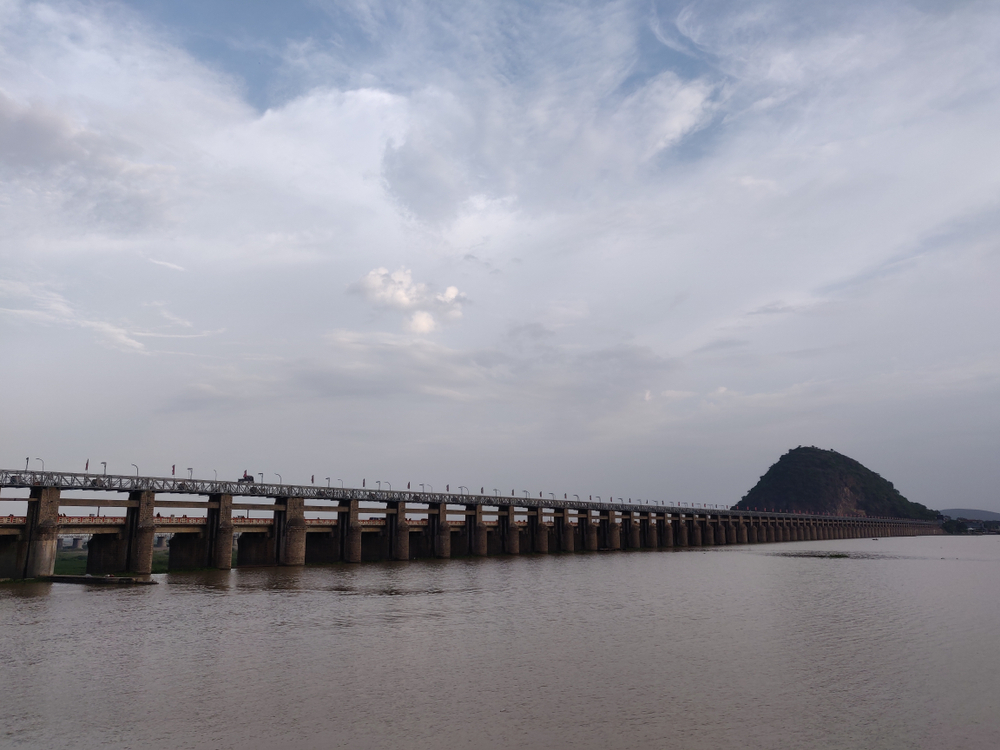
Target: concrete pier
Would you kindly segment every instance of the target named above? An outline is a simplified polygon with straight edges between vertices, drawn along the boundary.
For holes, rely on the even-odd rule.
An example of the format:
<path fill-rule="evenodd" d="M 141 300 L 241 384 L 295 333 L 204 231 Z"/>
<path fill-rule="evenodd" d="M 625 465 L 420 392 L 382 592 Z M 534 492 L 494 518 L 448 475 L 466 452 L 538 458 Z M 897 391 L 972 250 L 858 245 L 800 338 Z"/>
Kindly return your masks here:
<path fill-rule="evenodd" d="M 709 516 L 706 516 L 704 520 L 704 525 L 701 537 L 702 546 L 714 546 L 715 542 L 715 533 L 714 526 Z"/>
<path fill-rule="evenodd" d="M 702 547 L 702 531 L 701 526 L 696 518 L 692 520 L 691 525 L 690 546 L 697 547 Z"/>
<path fill-rule="evenodd" d="M 578 525 L 582 526 L 582 535 L 585 551 L 592 552 L 599 550 L 599 527 L 598 523 L 594 523 L 590 510 L 586 510 L 578 514 Z"/>
<path fill-rule="evenodd" d="M 607 525 L 608 547 L 612 550 L 621 550 L 621 526 L 617 520 L 617 512 L 612 510 L 608 512 Z"/>
<path fill-rule="evenodd" d="M 658 521 L 657 514 L 653 513 L 649 513 L 646 522 L 645 547 L 653 549 L 657 549 L 659 545 Z"/>
<path fill-rule="evenodd" d="M 623 523 L 626 527 L 627 531 L 627 545 L 629 549 L 640 549 L 642 545 L 640 529 L 637 514 L 633 512 L 628 513 L 624 516 Z"/>
<path fill-rule="evenodd" d="M 484 518 L 482 506 L 477 505 L 474 509 L 475 515 L 471 517 L 474 521 L 473 529 L 475 534 L 474 543 L 473 554 L 477 556 L 487 556 L 489 552 L 489 545 L 488 528 Z"/>
<path fill-rule="evenodd" d="M 499 526 L 503 537 L 504 547 L 505 554 L 516 555 L 520 554 L 520 530 L 516 523 L 515 514 L 515 508 L 511 506 L 506 509 L 506 513 L 499 516 L 500 521 Z"/>
<path fill-rule="evenodd" d="M 155 531 L 154 508 L 155 494 L 149 491 L 134 491 L 129 494 L 129 501 L 136 504 L 126 510 L 126 571 L 140 575 L 149 575 L 152 571 L 152 559 Z"/>
<path fill-rule="evenodd" d="M 688 518 L 681 516 L 678 520 L 676 543 L 676 547 L 685 548 L 689 546 L 689 527 Z"/>
<path fill-rule="evenodd" d="M 571 510 L 567 508 L 562 510 L 558 522 L 560 546 L 560 551 L 572 553 L 576 551 L 575 534 L 576 528 L 571 519 Z"/>
<path fill-rule="evenodd" d="M 348 509 L 345 520 L 344 527 L 346 539 L 344 561 L 352 563 L 359 563 L 362 559 L 362 528 L 359 516 L 359 505 L 357 500 L 353 500 L 348 503 Z"/>
<path fill-rule="evenodd" d="M 402 502 L 388 503 L 389 512 L 386 516 L 386 531 L 389 538 L 391 551 L 391 559 L 401 561 L 410 560 L 410 526 L 406 517 L 406 503 Z"/>
<path fill-rule="evenodd" d="M 431 506 L 435 513 L 429 517 L 432 521 L 435 544 L 435 557 L 445 559 L 450 558 L 452 554 L 451 535 L 451 526 L 447 516 L 447 503 L 438 503 Z"/>
<path fill-rule="evenodd" d="M 52 575 L 54 571 L 58 534 L 60 489 L 48 487 L 31 487 L 26 519 L 27 537 L 19 557 L 23 558 L 22 577 L 29 578 Z"/>
<path fill-rule="evenodd" d="M 539 506 L 529 517 L 529 527 L 532 544 L 532 548 L 535 553 L 546 554 L 549 552 L 549 528 L 544 522 L 544 509 Z"/>
<path fill-rule="evenodd" d="M 278 564 L 285 566 L 297 566 L 305 564 L 306 530 L 304 511 L 304 499 L 300 497 L 288 497 L 283 499 L 284 511 L 275 511 L 274 516 L 275 529 L 278 547 Z"/>
<path fill-rule="evenodd" d="M 208 509 L 208 520 L 207 525 L 210 538 L 210 565 L 216 569 L 227 570 L 232 567 L 234 529 L 233 524 L 233 499 L 230 493 L 216 493 L 209 496 L 209 506 L 215 506 Z M 305 539 L 303 538 L 303 556 L 305 553 Z M 151 516 L 150 523 L 154 522 Z M 152 527 L 155 531 L 155 522 Z M 152 513 L 152 505 L 149 512 Z"/>

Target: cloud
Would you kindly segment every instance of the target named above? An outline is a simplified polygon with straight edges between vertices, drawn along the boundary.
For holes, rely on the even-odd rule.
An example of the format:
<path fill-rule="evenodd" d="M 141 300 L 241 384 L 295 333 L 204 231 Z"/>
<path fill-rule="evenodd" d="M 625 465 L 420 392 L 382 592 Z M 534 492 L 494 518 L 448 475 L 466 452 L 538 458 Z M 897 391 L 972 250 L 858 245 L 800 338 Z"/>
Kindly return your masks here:
<path fill-rule="evenodd" d="M 184 272 L 185 268 L 179 265 L 165 261 L 152 259 L 148 259 L 150 263 L 164 267 L 172 270 Z"/>
<path fill-rule="evenodd" d="M 60 211 L 64 216 L 63 221 L 71 217 L 89 228 L 109 224 L 130 229 L 162 220 L 162 196 L 159 191 L 164 179 L 169 179 L 169 169 L 136 159 L 135 147 L 121 139 L 90 130 L 66 114 L 39 103 L 19 103 L 0 89 L 0 178 L 0 198 L 9 205 L 31 213 L 38 211 Z"/>
<path fill-rule="evenodd" d="M 415 333 L 422 334 L 430 333 L 437 329 L 437 324 L 433 316 L 425 311 L 419 310 L 414 312 L 407 322 L 406 329 Z"/>
<path fill-rule="evenodd" d="M 210 409 L 227 408 L 226 430 L 292 464 L 312 445 L 360 466 L 377 454 L 448 472 L 475 460 L 518 473 L 593 474 L 660 490 L 667 475 L 693 496 L 734 496 L 789 444 L 857 445 L 897 460 L 917 486 L 987 496 L 962 467 L 971 455 L 988 467 L 999 389 L 995 378 L 1000 176 L 994 130 L 1000 117 L 1000 10 L 988 3 L 934 4 L 668 3 L 530 4 L 361 3 L 309 25 L 255 26 L 237 55 L 228 54 L 229 27 L 203 35 L 140 4 L 41 4 L 0 2 L 0 297 L 0 335 L 24 365 L 6 369 L 32 413 L 3 434 L 45 443 L 46 409 L 59 417 L 68 446 L 100 433 L 109 445 L 153 455 L 221 428 Z M 103 400 L 127 402 L 137 425 L 129 432 L 101 413 L 68 425 L 69 405 Z M 375 451 L 325 427 L 347 418 L 378 432 Z M 46 384 L 32 372 L 64 373 L 67 330 L 85 344 L 74 351 L 74 377 Z M 120 359 L 109 365 L 107 347 L 162 356 Z M 238 450 L 216 436 L 202 447 L 214 455 Z M 937 399 L 937 416 L 921 427 L 926 402 Z M 149 349 L 162 339 L 178 349 L 171 356 Z M 508 443 L 481 447 L 502 431 Z"/>
<path fill-rule="evenodd" d="M 0 307 L 0 314 L 43 325 L 56 325 L 81 328 L 95 332 L 101 340 L 116 348 L 137 353 L 147 353 L 145 346 L 134 338 L 134 335 L 125 328 L 105 321 L 91 319 L 81 314 L 59 293 L 40 285 L 0 279 L 0 300 L 9 299 L 19 299 L 28 303 L 29 307 Z"/>
<path fill-rule="evenodd" d="M 467 297 L 454 286 L 450 286 L 440 293 L 431 292 L 426 284 L 413 282 L 411 270 L 402 268 L 390 273 L 387 268 L 381 267 L 371 271 L 350 287 L 350 291 L 358 292 L 375 305 L 403 311 L 412 311 L 404 327 L 409 331 L 420 334 L 430 333 L 437 329 L 439 324 L 432 311 L 437 312 L 444 320 L 457 321 L 462 317 L 462 306 Z"/>

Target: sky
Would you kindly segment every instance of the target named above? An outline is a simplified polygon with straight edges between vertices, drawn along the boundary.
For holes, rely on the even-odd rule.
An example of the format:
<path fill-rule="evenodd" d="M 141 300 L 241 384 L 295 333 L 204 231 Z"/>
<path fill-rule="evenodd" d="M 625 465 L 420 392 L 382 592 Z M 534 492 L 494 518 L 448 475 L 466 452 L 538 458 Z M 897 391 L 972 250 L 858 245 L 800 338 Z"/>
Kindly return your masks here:
<path fill-rule="evenodd" d="M 226 478 L 260 472 L 267 481 L 416 484 L 456 488 L 732 504 L 788 449 L 810 444 L 848 454 L 891 481 L 908 498 L 934 508 L 963 507 L 1000 511 L 1000 44 L 1000 5 L 994 2 L 726 2 L 284 2 L 157 0 L 138 2 L 0 2 L 0 467 L 79 471 L 106 461 L 108 473 L 178 474 Z"/>

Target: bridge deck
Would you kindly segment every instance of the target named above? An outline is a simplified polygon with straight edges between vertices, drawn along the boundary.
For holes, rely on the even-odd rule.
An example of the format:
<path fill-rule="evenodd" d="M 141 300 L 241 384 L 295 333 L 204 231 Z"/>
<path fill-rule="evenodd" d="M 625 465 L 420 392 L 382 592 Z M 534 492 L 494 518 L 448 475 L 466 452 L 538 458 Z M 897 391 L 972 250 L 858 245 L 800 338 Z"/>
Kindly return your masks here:
<path fill-rule="evenodd" d="M 677 515 L 698 515 L 757 516 L 763 513 L 775 517 L 814 518 L 856 518 L 766 510 L 754 511 L 701 507 L 670 501 L 609 502 L 555 497 L 509 497 L 481 494 L 399 491 L 367 488 L 319 487 L 312 485 L 295 485 L 116 475 L 98 475 L 83 473 L 0 470 L 0 488 L 32 489 L 39 486 L 64 490 L 124 493 L 146 491 L 162 494 L 189 496 L 190 500 L 156 500 L 157 508 L 188 507 L 212 508 L 212 503 L 193 499 L 198 496 L 227 495 L 251 498 L 268 498 L 278 501 L 290 498 L 318 501 L 335 501 L 337 505 L 307 505 L 308 510 L 336 513 L 346 512 L 351 501 L 381 504 L 398 503 L 435 505 L 443 503 L 470 507 L 568 509 L 583 511 L 649 512 Z M 256 504 L 233 502 L 233 510 L 285 510 L 280 502 Z M 130 507 L 135 504 L 127 500 L 102 500 L 90 504 L 105 507 Z M 60 499 L 60 506 L 83 505 L 87 500 L 76 498 Z M 448 508 L 449 515 L 474 512 Z M 409 507 L 406 512 L 418 514 L 422 509 Z M 379 512 L 373 508 L 363 508 L 362 512 Z M 392 509 L 383 509 L 382 513 L 393 513 Z M 423 509 L 425 513 L 436 513 L 430 509 Z"/>

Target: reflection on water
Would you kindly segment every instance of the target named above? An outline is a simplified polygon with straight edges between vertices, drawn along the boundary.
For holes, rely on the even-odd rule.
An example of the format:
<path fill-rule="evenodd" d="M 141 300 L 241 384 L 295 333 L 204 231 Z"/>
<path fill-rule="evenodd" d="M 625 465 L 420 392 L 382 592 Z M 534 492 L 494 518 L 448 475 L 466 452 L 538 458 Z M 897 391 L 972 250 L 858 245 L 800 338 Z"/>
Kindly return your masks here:
<path fill-rule="evenodd" d="M 537 556 L 163 575 L 159 586 L 123 589 L 55 584 L 0 585 L 0 691 L 3 701 L 0 747 L 330 748 L 544 747 L 549 748 L 991 748 L 997 747 L 1000 611 L 994 582 L 1000 561 L 1000 537 L 933 537 L 828 541 L 701 550 Z"/>

